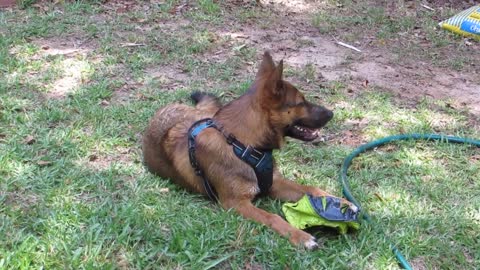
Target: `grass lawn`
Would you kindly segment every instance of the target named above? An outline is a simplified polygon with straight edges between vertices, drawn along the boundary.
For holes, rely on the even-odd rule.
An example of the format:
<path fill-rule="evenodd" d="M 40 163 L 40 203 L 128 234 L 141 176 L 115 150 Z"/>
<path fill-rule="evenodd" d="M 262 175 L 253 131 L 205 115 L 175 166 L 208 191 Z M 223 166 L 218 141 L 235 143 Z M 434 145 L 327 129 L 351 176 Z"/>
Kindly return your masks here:
<path fill-rule="evenodd" d="M 245 91 L 254 77 L 258 59 L 270 41 L 248 42 L 257 32 L 248 29 L 282 34 L 277 25 L 286 20 L 285 10 L 272 5 L 257 7 L 254 1 L 225 2 L 208 0 L 190 1 L 60 1 L 56 4 L 24 0 L 17 8 L 0 10 L 0 269 L 395 269 L 399 268 L 385 237 L 391 238 L 416 269 L 479 269 L 480 262 L 480 148 L 436 142 L 402 142 L 382 147 L 362 155 L 354 161 L 349 173 L 353 194 L 373 217 L 375 226 L 363 225 L 358 233 L 342 235 L 327 231 L 317 235 L 322 248 L 311 252 L 298 249 L 269 229 L 224 210 L 200 196 L 189 193 L 147 172 L 142 163 L 141 135 L 153 113 L 161 106 L 176 101 L 190 103 L 188 96 L 195 89 L 219 94 L 226 103 Z M 282 172 L 298 182 L 322 187 L 339 196 L 338 174 L 343 159 L 360 144 L 389 135 L 414 132 L 439 133 L 480 139 L 479 117 L 452 99 L 426 97 L 406 99 L 380 85 L 365 82 L 355 86 L 349 78 L 321 79 L 321 71 L 310 63 L 297 65 L 286 60 L 286 77 L 304 90 L 308 97 L 334 110 L 336 116 L 323 131 L 325 141 L 313 144 L 290 140 L 283 150 L 275 153 Z M 326 40 L 333 34 L 353 44 L 363 26 L 380 27 L 373 47 L 390 55 L 396 65 L 405 65 L 405 55 L 447 72 L 478 72 L 478 55 L 469 57 L 478 45 L 465 46 L 462 39 L 432 27 L 436 18 L 429 12 L 421 12 L 402 17 L 389 16 L 387 8 L 366 6 L 348 1 L 325 1 L 316 11 L 291 19 L 299 29 L 314 29 L 316 36 Z M 256 202 L 262 208 L 281 214 L 281 202 L 265 198 Z M 362 60 L 356 54 L 344 51 L 342 66 Z M 299 37 L 291 47 L 310 48 L 313 42 Z M 289 55 L 277 47 L 273 53 L 276 60 Z M 402 44 L 395 43 L 399 35 L 413 38 Z M 458 46 L 458 53 L 452 58 L 446 51 Z M 419 54 L 434 47 L 441 53 Z M 351 32 L 341 32 L 339 26 L 351 28 Z M 455 10 L 445 9 L 445 14 L 454 14 Z M 346 13 L 335 10 L 340 4 Z M 350 16 L 357 9 L 364 13 Z M 246 38 L 234 33 L 249 33 Z"/>

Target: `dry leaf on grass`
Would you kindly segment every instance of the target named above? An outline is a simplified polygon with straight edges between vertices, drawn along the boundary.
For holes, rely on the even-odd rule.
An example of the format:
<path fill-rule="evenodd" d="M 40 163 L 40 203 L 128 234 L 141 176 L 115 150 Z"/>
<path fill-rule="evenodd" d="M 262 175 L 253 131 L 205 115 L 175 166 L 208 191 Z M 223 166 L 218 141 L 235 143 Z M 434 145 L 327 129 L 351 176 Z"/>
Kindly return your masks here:
<path fill-rule="evenodd" d="M 24 143 L 29 145 L 33 144 L 36 140 L 32 135 L 28 135 L 24 140 Z"/>
<path fill-rule="evenodd" d="M 41 160 L 37 162 L 37 165 L 42 166 L 48 166 L 52 164 L 52 162 L 50 161 Z"/>

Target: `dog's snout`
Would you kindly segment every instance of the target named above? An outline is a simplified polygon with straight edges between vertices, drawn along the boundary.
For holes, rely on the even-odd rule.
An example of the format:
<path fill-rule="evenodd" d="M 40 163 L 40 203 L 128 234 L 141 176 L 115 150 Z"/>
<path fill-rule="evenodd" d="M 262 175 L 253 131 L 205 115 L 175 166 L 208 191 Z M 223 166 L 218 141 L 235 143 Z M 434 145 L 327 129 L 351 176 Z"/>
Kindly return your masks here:
<path fill-rule="evenodd" d="M 334 115 L 332 111 L 322 106 L 317 106 L 314 111 L 314 113 L 316 121 L 323 122 L 327 122 L 332 119 Z"/>

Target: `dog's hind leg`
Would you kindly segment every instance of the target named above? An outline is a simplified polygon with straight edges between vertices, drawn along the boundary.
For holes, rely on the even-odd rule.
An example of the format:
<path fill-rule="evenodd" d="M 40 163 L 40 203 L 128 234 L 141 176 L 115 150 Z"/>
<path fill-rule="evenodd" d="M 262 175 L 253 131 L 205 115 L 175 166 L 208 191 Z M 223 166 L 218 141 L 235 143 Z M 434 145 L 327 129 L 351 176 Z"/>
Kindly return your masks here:
<path fill-rule="evenodd" d="M 222 106 L 222 105 L 219 99 L 214 95 L 209 93 L 199 92 L 193 92 L 190 97 L 191 97 L 195 104 L 196 109 L 201 110 L 210 114 L 213 116 Z"/>
<path fill-rule="evenodd" d="M 301 230 L 297 229 L 293 227 L 287 222 L 278 215 L 270 213 L 264 210 L 260 209 L 256 207 L 251 203 L 250 199 L 234 200 L 233 199 L 223 203 L 222 202 L 222 206 L 228 209 L 233 208 L 244 217 L 255 221 L 270 227 L 281 235 L 289 238 L 290 242 L 298 246 L 303 246 L 307 249 L 313 249 L 319 247 L 315 240 L 313 236 Z"/>

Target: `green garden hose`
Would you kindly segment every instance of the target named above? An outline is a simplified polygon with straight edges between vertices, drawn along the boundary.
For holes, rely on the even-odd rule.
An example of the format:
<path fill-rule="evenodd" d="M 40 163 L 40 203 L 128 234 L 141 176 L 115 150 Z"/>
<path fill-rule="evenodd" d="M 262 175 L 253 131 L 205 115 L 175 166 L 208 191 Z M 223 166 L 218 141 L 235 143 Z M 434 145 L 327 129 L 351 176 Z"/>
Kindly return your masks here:
<path fill-rule="evenodd" d="M 400 135 L 396 135 L 383 138 L 363 145 L 359 147 L 346 157 L 342 165 L 340 176 L 340 180 L 344 196 L 361 210 L 361 204 L 351 195 L 349 184 L 347 178 L 347 171 L 353 160 L 356 156 L 373 148 L 378 147 L 391 142 L 403 140 L 434 140 L 443 141 L 449 143 L 458 143 L 476 145 L 474 146 L 480 147 L 480 141 L 471 139 L 433 134 L 404 134 Z M 395 255 L 401 266 L 405 269 L 411 270 L 412 268 L 406 259 L 393 243 L 390 243 L 390 248 Z M 371 217 L 364 211 L 362 211 L 362 216 L 370 225 L 372 222 Z"/>

